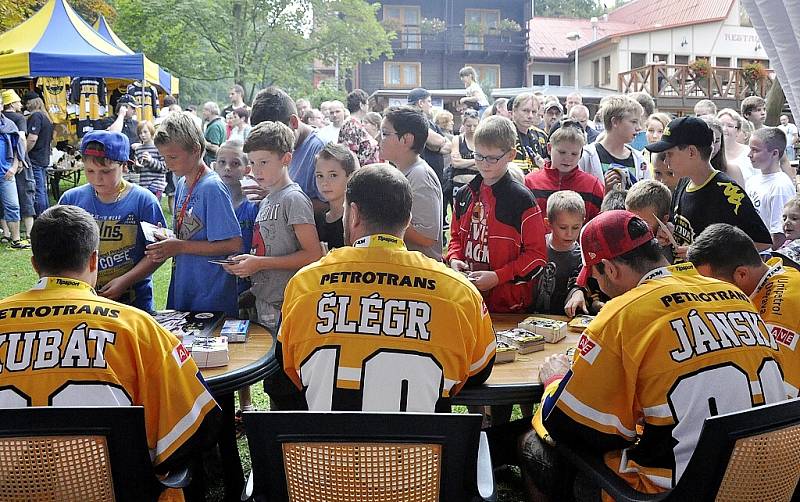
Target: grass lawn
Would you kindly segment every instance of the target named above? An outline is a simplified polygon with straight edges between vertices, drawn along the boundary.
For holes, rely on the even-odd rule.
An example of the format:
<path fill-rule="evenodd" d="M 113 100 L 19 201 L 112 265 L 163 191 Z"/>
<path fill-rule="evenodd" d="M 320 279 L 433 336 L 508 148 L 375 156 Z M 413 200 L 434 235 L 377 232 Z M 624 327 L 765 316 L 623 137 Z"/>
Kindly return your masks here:
<path fill-rule="evenodd" d="M 37 277 L 30 263 L 31 254 L 30 250 L 16 250 L 0 245 L 0 299 L 28 289 L 36 282 Z M 503 502 L 523 501 L 519 472 L 515 467 L 503 472 L 498 482 L 498 501 Z M 157 309 L 165 308 L 170 277 L 171 259 L 160 267 L 153 275 L 155 304 Z M 209 489 L 207 500 L 212 501 L 222 500 L 222 492 L 220 486 L 211 485 L 215 480 L 221 480 L 221 471 L 217 462 L 212 462 L 207 478 Z M 269 410 L 269 400 L 260 383 L 251 387 L 253 405 L 258 410 Z M 243 436 L 238 442 L 239 451 L 245 473 L 250 472 L 250 459 L 246 440 Z M 171 212 L 164 197 L 162 206 L 167 222 L 171 221 Z M 511 419 L 521 418 L 519 406 L 515 406 Z M 454 406 L 454 412 L 467 413 L 466 406 Z M 62 182 L 62 190 L 69 188 L 67 182 Z M 85 182 L 82 176 L 81 182 Z"/>

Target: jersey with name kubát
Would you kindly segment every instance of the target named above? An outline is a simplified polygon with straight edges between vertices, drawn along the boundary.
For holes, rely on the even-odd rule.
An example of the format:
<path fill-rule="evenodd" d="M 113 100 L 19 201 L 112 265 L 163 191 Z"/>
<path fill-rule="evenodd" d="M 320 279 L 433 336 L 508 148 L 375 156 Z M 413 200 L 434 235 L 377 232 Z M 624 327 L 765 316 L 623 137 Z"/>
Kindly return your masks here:
<path fill-rule="evenodd" d="M 777 343 L 779 351 L 779 362 L 783 370 L 787 393 L 790 398 L 797 397 L 800 386 L 800 348 L 798 339 L 800 335 L 800 271 L 792 267 L 784 265 L 781 258 L 773 258 L 766 262 L 769 268 L 751 296 L 752 302 L 758 310 L 770 333 Z"/>
<path fill-rule="evenodd" d="M 544 399 L 543 406 L 544 427 L 556 441 L 604 451 L 606 464 L 637 489 L 651 494 L 673 488 L 685 470 L 695 448 L 706 417 L 747 409 L 757 404 L 778 402 L 786 398 L 776 342 L 746 295 L 731 284 L 701 276 L 689 262 L 656 269 L 645 275 L 637 287 L 609 301 L 582 334 L 570 369 L 553 395 Z"/>
<path fill-rule="evenodd" d="M 353 246 L 335 249 L 319 261 L 300 270 L 289 282 L 286 288 L 278 337 L 282 351 L 283 366 L 287 375 L 304 393 L 309 410 L 347 410 L 433 412 L 446 409 L 450 397 L 459 391 L 468 378 L 489 368 L 494 358 L 496 345 L 490 317 L 479 292 L 464 276 L 417 252 L 407 251 L 402 240 L 383 233 L 360 238 Z"/>
<path fill-rule="evenodd" d="M 0 408 L 38 406 L 143 406 L 148 446 L 154 463 L 159 464 L 190 439 L 200 427 L 205 417 L 216 405 L 189 353 L 175 336 L 165 330 L 150 316 L 138 309 L 98 296 L 88 284 L 72 279 L 45 276 L 33 288 L 0 301 Z"/>
<path fill-rule="evenodd" d="M 675 226 L 673 235 L 679 246 L 690 245 L 705 228 L 714 223 L 728 223 L 741 229 L 756 243 L 772 243 L 772 238 L 752 202 L 743 189 L 724 173 L 714 170 L 705 183 L 698 186 L 691 186 L 689 178 L 683 178 L 678 184 L 673 194 L 672 205 L 672 220 Z"/>

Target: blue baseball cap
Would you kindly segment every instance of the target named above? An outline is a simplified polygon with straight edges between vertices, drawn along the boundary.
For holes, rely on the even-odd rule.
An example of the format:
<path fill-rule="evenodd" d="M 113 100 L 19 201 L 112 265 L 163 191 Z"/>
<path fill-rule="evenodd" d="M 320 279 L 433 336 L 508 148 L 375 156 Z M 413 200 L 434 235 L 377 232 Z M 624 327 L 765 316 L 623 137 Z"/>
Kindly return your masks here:
<path fill-rule="evenodd" d="M 128 162 L 130 153 L 130 145 L 128 137 L 121 133 L 102 130 L 95 130 L 86 134 L 82 140 L 80 150 L 82 155 L 99 157 L 121 162 Z M 90 142 L 97 142 L 103 145 L 103 150 L 86 148 Z"/>

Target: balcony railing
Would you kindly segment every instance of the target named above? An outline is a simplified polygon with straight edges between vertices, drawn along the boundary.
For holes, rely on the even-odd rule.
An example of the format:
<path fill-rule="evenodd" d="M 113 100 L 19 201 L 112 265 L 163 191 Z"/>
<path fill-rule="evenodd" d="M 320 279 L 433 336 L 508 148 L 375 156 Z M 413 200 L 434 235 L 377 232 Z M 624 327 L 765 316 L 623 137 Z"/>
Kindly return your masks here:
<path fill-rule="evenodd" d="M 697 76 L 688 65 L 673 65 L 656 63 L 618 74 L 618 90 L 623 93 L 645 91 L 655 98 L 727 99 L 741 101 L 747 96 L 756 95 L 764 98 L 772 85 L 775 76 L 773 70 L 767 70 L 768 76 L 755 81 L 747 81 L 742 68 L 728 67 L 711 67 L 710 73 L 704 77 Z"/>
<path fill-rule="evenodd" d="M 392 41 L 392 47 L 395 52 L 405 50 L 415 50 L 445 52 L 449 53 L 463 51 L 503 52 L 509 54 L 525 54 L 527 46 L 527 34 L 524 30 L 520 32 L 502 32 L 492 29 L 483 34 L 467 33 L 463 26 L 454 26 L 437 33 L 423 33 L 418 25 L 404 25 L 402 29 L 397 31 L 397 38 Z"/>

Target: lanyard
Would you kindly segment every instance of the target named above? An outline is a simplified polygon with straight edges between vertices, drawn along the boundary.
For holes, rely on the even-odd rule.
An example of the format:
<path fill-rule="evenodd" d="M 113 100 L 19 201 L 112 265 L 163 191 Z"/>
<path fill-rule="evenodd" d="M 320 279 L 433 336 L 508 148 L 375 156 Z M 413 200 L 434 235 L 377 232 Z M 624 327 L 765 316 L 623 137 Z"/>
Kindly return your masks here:
<path fill-rule="evenodd" d="M 190 186 L 187 194 L 183 201 L 179 214 L 176 220 L 176 225 L 175 232 L 179 237 L 180 229 L 182 226 L 184 220 L 187 207 L 192 193 L 199 180 L 205 172 L 205 165 L 203 168 L 198 171 L 198 173 L 193 182 Z"/>

